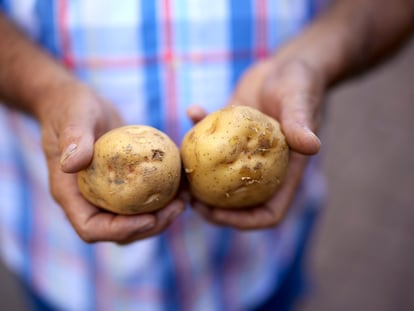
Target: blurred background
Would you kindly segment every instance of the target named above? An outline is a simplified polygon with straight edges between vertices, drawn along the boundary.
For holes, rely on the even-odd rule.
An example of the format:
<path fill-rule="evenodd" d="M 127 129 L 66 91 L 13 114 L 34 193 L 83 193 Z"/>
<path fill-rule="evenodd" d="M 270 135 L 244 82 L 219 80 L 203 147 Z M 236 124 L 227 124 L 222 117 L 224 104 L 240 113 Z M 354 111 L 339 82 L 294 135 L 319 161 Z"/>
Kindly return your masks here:
<path fill-rule="evenodd" d="M 328 108 L 322 135 L 324 169 L 327 177 L 328 193 L 328 203 L 319 220 L 317 229 L 312 239 L 311 251 L 309 263 L 313 284 L 310 295 L 299 304 L 298 311 L 334 311 L 362 310 L 367 311 L 414 310 L 414 82 L 414 39 L 393 59 L 369 74 L 352 81 L 334 90 L 328 97 Z M 23 304 L 17 281 L 0 263 L 0 298 L 2 310 L 23 310 Z"/>
<path fill-rule="evenodd" d="M 328 109 L 322 136 L 324 169 L 327 177 L 328 203 L 319 220 L 319 225 L 312 241 L 310 267 L 314 285 L 309 297 L 301 305 L 300 311 L 357 310 L 371 311 L 414 310 L 414 86 L 414 39 L 392 60 L 367 75 L 352 81 L 333 91 L 328 98 Z"/>

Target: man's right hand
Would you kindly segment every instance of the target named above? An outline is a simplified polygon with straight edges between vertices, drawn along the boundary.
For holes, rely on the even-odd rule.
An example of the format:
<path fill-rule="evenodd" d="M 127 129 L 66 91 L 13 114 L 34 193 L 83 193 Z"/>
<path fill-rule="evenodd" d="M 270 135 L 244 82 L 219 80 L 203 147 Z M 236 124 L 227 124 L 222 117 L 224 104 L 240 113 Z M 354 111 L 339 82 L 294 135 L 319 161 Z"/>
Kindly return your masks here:
<path fill-rule="evenodd" d="M 86 242 L 111 241 L 123 244 L 155 235 L 164 230 L 173 219 L 184 210 L 183 200 L 177 199 L 158 212 L 133 216 L 123 216 L 104 211 L 86 201 L 78 189 L 76 173 L 82 169 L 87 167 L 93 157 L 93 148 L 95 140 L 110 129 L 122 125 L 122 121 L 114 106 L 102 99 L 90 89 L 80 83 L 71 81 L 49 91 L 36 103 L 37 111 L 42 130 L 42 142 L 48 165 L 50 186 L 52 195 L 62 208 L 79 236 Z"/>
<path fill-rule="evenodd" d="M 12 108 L 28 113 L 40 122 L 42 130 L 42 142 L 48 165 L 51 194 L 60 205 L 79 236 L 86 242 L 111 241 L 123 244 L 155 235 L 161 232 L 184 208 L 183 200 L 177 198 L 167 206 L 158 212 L 136 216 L 120 216 L 105 211 L 87 202 L 78 191 L 76 172 L 87 167 L 92 158 L 94 142 L 105 132 L 122 124 L 121 119 L 113 106 L 101 98 L 91 89 L 77 80 L 65 68 L 28 38 L 0 11 L 0 99 Z"/>

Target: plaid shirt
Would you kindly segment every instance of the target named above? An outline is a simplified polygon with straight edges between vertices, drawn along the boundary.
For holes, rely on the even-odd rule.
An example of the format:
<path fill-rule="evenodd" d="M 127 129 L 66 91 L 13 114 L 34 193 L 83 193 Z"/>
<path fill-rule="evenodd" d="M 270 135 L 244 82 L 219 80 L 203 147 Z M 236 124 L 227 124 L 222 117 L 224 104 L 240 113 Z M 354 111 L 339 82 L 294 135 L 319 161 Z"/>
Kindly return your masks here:
<path fill-rule="evenodd" d="M 318 205 L 322 196 L 322 189 L 317 169 L 310 164 L 296 199 L 285 220 L 279 228 L 251 232 L 242 232 L 210 225 L 190 209 L 159 236 L 122 247 L 111 243 L 86 244 L 81 241 L 49 194 L 46 164 L 41 150 L 39 125 L 32 119 L 19 113 L 0 106 L 0 249 L 4 261 L 40 295 L 56 307 L 68 310 L 244 310 L 260 303 L 277 287 L 295 254 L 305 212 Z M 191 0 L 36 0 L 0 0 L 0 7 L 32 37 L 80 78 L 116 105 L 128 123 L 149 124 L 167 132 L 178 144 L 183 135 L 191 126 L 185 115 L 185 108 L 192 103 L 205 104 L 208 111 L 212 111 L 224 105 L 241 73 L 256 60 L 276 50 L 278 45 L 298 32 L 314 14 L 320 1 L 298 0 Z"/>

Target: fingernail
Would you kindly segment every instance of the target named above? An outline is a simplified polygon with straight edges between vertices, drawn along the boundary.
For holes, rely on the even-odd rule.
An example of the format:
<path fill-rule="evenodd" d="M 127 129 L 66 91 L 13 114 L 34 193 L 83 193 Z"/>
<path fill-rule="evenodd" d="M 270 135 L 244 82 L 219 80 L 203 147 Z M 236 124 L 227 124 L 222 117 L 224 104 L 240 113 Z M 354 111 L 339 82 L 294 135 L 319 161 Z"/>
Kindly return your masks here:
<path fill-rule="evenodd" d="M 312 145 L 310 145 L 311 149 L 307 151 L 311 154 L 313 154 L 318 153 L 321 147 L 321 141 L 317 135 L 310 129 L 306 127 L 305 128 L 306 131 L 305 134 L 308 138 L 309 141 L 312 141 Z"/>
<path fill-rule="evenodd" d="M 155 224 L 154 220 L 152 219 L 148 221 L 146 221 L 148 222 L 144 224 L 140 227 L 139 231 L 142 232 L 149 230 L 153 228 L 154 228 Z"/>
<path fill-rule="evenodd" d="M 180 208 L 180 209 L 173 211 L 168 218 L 170 220 L 172 220 L 182 213 L 184 210 L 184 208 Z"/>
<path fill-rule="evenodd" d="M 311 136 L 315 143 L 316 143 L 320 145 L 321 144 L 321 140 L 320 139 L 314 132 L 309 129 L 308 130 L 308 134 L 310 138 Z"/>
<path fill-rule="evenodd" d="M 62 166 L 68 158 L 72 155 L 74 154 L 77 149 L 78 146 L 75 144 L 70 144 L 65 150 L 61 157 L 61 158 L 60 162 Z"/>
<path fill-rule="evenodd" d="M 306 133 L 307 136 L 308 134 L 308 137 L 313 137 L 311 138 L 317 141 L 320 141 L 318 137 L 313 130 L 311 130 L 308 126 L 300 125 L 298 126 L 303 129 Z"/>

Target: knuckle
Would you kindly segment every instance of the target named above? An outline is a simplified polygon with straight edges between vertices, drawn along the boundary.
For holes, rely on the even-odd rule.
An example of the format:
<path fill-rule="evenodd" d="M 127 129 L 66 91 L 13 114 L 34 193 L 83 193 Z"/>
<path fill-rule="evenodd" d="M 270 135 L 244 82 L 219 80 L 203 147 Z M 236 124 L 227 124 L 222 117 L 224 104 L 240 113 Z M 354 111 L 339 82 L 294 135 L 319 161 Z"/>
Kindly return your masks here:
<path fill-rule="evenodd" d="M 275 218 L 271 220 L 267 226 L 267 227 L 271 228 L 269 227 L 276 227 L 280 225 L 282 219 L 280 218 Z"/>
<path fill-rule="evenodd" d="M 82 131 L 79 127 L 79 126 L 72 124 L 68 124 L 63 128 L 62 132 L 62 136 L 65 137 L 69 137 L 78 136 L 80 135 Z"/>
<path fill-rule="evenodd" d="M 105 232 L 106 231 L 111 238 L 111 240 L 117 243 L 125 243 L 125 241 L 129 241 L 134 235 L 135 231 L 134 227 L 127 226 L 116 218 L 111 221 L 111 222 L 107 223 Z"/>
<path fill-rule="evenodd" d="M 283 214 L 279 213 L 272 213 L 272 217 L 270 218 L 269 219 L 268 227 L 275 227 L 280 225 L 283 219 Z"/>
<path fill-rule="evenodd" d="M 124 244 L 128 244 L 131 239 L 133 239 L 134 235 L 133 233 L 128 231 L 126 232 L 125 232 L 120 231 L 113 235 L 117 238 L 114 239 L 115 242 Z"/>
<path fill-rule="evenodd" d="M 79 236 L 85 243 L 90 244 L 94 243 L 98 241 L 97 237 L 86 227 L 84 226 L 80 226 L 74 229 L 76 230 L 76 231 Z"/>

